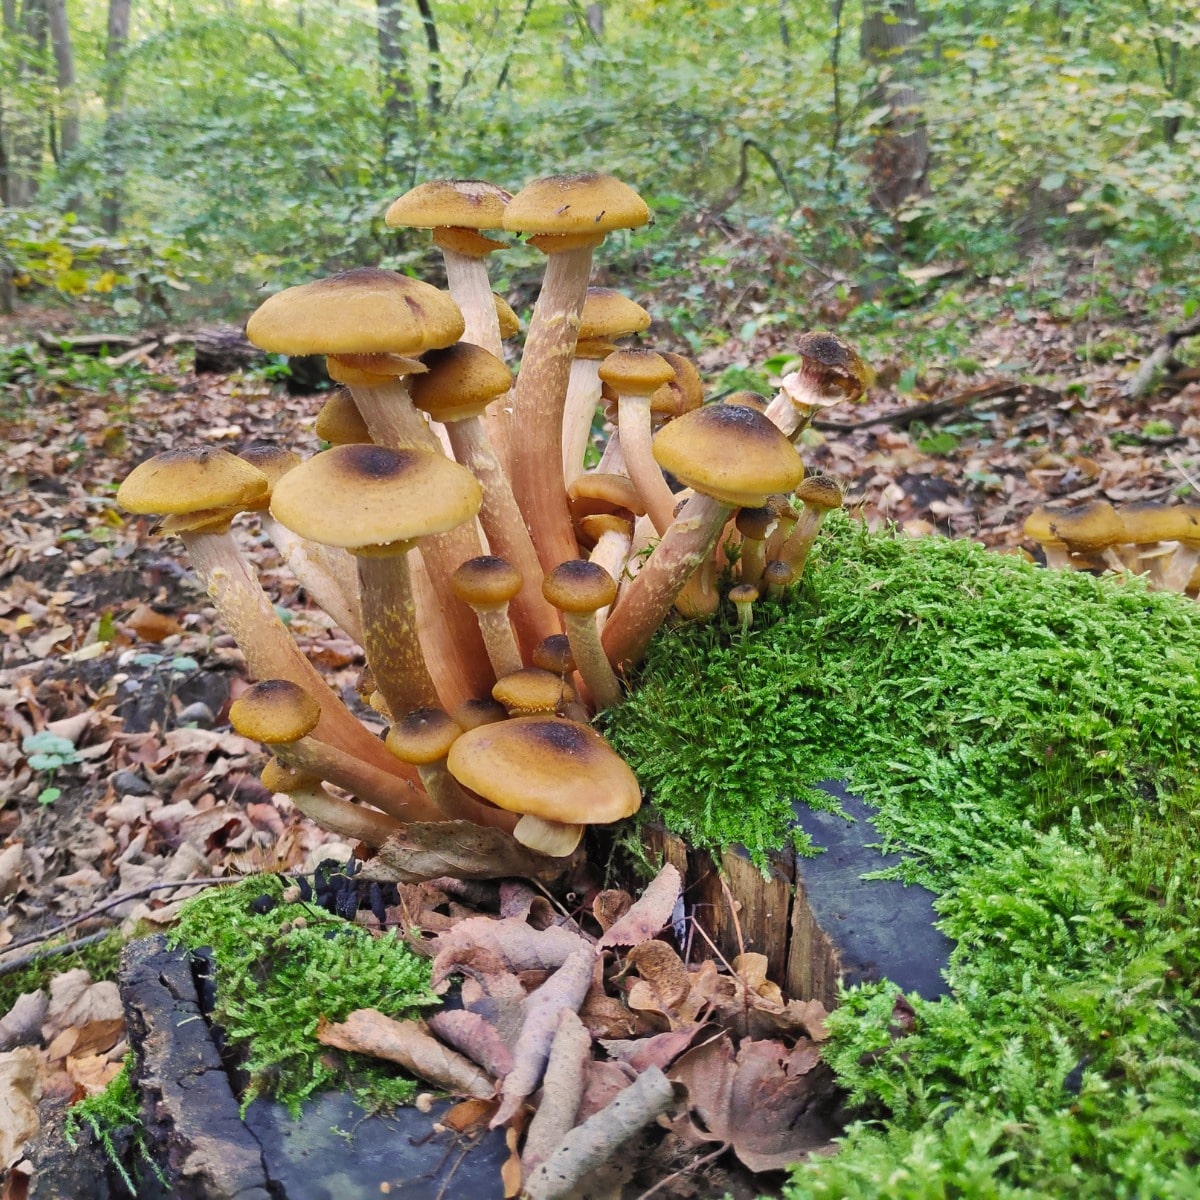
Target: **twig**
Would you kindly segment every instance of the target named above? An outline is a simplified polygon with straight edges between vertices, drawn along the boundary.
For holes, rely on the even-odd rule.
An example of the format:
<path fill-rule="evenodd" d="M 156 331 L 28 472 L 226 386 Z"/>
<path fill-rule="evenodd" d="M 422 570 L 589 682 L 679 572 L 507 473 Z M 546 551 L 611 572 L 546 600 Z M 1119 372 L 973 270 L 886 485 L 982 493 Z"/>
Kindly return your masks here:
<path fill-rule="evenodd" d="M 849 432 L 879 424 L 908 425 L 915 421 L 932 419 L 954 412 L 967 410 L 984 401 L 1016 393 L 1028 386 L 1016 381 L 998 381 L 958 393 L 943 399 L 901 409 L 852 422 L 839 422 L 817 419 L 812 422 L 813 427 L 822 430 L 838 432 Z"/>
<path fill-rule="evenodd" d="M 1175 455 L 1168 453 L 1166 456 L 1173 466 L 1198 495 L 1200 495 L 1200 482 L 1191 474 L 1187 470 L 1177 458 Z"/>
<path fill-rule="evenodd" d="M 108 937 L 113 930 L 103 930 L 58 946 L 40 949 L 28 955 L 0 964 L 0 976 L 7 975 L 42 959 L 74 951 Z"/>
<path fill-rule="evenodd" d="M 229 876 L 213 879 L 190 880 L 154 883 L 111 897 L 106 901 L 38 934 L 9 943 L 0 953 L 6 953 L 34 944 L 43 943 L 78 924 L 97 916 L 132 899 L 136 899 L 159 890 L 189 888 L 202 888 L 240 881 L 240 877 Z"/>
<path fill-rule="evenodd" d="M 1148 391 L 1157 371 L 1168 364 L 1178 343 L 1183 340 L 1200 334 L 1200 315 L 1189 322 L 1167 332 L 1148 357 L 1143 360 L 1133 378 L 1125 389 L 1125 397 L 1129 399 L 1137 399 Z"/>
<path fill-rule="evenodd" d="M 729 1143 L 723 1143 L 714 1151 L 665 1177 L 640 1195 L 636 1200 L 646 1200 L 674 1180 L 682 1176 L 692 1174 L 718 1158 L 729 1149 Z"/>

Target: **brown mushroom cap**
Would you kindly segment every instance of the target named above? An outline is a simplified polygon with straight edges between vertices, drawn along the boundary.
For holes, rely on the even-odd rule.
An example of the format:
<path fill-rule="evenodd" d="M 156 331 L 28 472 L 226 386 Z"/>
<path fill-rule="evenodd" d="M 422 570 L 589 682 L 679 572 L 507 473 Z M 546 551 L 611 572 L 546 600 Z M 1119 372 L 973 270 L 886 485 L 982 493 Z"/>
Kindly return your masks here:
<path fill-rule="evenodd" d="M 170 514 L 185 515 L 208 509 L 228 509 L 236 511 L 268 493 L 269 482 L 265 474 L 250 463 L 226 451 L 209 447 L 188 447 L 165 452 L 143 462 L 133 469 L 120 486 L 117 493 L 117 503 L 127 511 L 140 514 Z"/>
<path fill-rule="evenodd" d="M 604 287 L 592 287 L 587 290 L 577 337 L 579 342 L 606 341 L 646 330 L 651 326 L 651 316 L 645 309 L 615 289 Z"/>
<path fill-rule="evenodd" d="M 385 742 L 388 750 L 402 761 L 419 766 L 426 766 L 444 759 L 463 730 L 455 720 L 442 709 L 425 707 L 412 710 L 390 727 Z"/>
<path fill-rule="evenodd" d="M 574 480 L 568 488 L 569 507 L 574 520 L 579 521 L 585 516 L 603 512 L 627 511 L 639 515 L 645 514 L 645 506 L 628 476 L 601 472 L 587 472 Z"/>
<path fill-rule="evenodd" d="M 755 410 L 744 406 L 719 404 L 701 407 L 665 425 L 654 437 L 652 450 L 658 464 L 685 485 L 733 507 L 764 505 L 769 494 L 794 489 L 803 477 L 803 465 L 795 448 L 773 423 Z"/>
<path fill-rule="evenodd" d="M 654 351 L 646 349 L 620 349 L 609 355 L 602 363 L 598 372 L 601 380 L 610 385 L 621 395 L 648 396 L 675 377 L 675 369 L 663 356 Z"/>
<path fill-rule="evenodd" d="M 260 781 L 267 790 L 273 793 L 286 793 L 320 781 L 298 769 L 284 764 L 275 756 L 268 760 L 260 774 Z"/>
<path fill-rule="evenodd" d="M 504 705 L 511 715 L 524 715 L 538 713 L 553 713 L 562 703 L 574 697 L 567 695 L 561 675 L 536 667 L 527 667 L 503 677 L 497 681 L 492 690 L 492 698 Z"/>
<path fill-rule="evenodd" d="M 434 228 L 439 227 L 456 227 L 470 229 L 502 229 L 505 209 L 512 198 L 511 193 L 487 181 L 450 179 L 428 181 L 418 185 L 392 202 L 385 214 L 385 224 L 390 227 Z"/>
<path fill-rule="evenodd" d="M 1023 534 L 1042 545 L 1062 545 L 1062 542 L 1051 526 L 1055 510 L 1045 505 L 1039 505 L 1029 513 L 1023 525 Z"/>
<path fill-rule="evenodd" d="M 504 706 L 492 698 L 472 698 L 464 701 L 455 710 L 453 717 L 455 722 L 461 730 L 466 731 L 482 725 L 507 720 L 509 714 Z"/>
<path fill-rule="evenodd" d="M 1059 510 L 1047 509 L 1050 532 L 1066 544 L 1070 550 L 1082 552 L 1102 549 L 1121 542 L 1124 532 L 1121 520 L 1111 505 L 1105 501 L 1091 501 L 1076 508 Z"/>
<path fill-rule="evenodd" d="M 1152 502 L 1135 502 L 1122 507 L 1118 514 L 1122 522 L 1124 533 L 1122 541 L 1138 545 L 1148 545 L 1160 541 L 1177 541 L 1196 536 L 1198 527 L 1194 512 L 1189 514 L 1190 505 L 1168 505 Z"/>
<path fill-rule="evenodd" d="M 496 293 L 492 293 L 501 339 L 505 340 L 516 336 L 520 330 L 520 322 L 516 313 L 505 298 Z"/>
<path fill-rule="evenodd" d="M 254 684 L 230 705 L 229 718 L 236 731 L 243 736 L 267 744 L 292 743 L 304 737 L 315 728 L 321 717 L 320 705 L 305 689 L 288 680 L 272 679 Z"/>
<path fill-rule="evenodd" d="M 340 388 L 331 393 L 318 413 L 315 421 L 314 430 L 318 438 L 333 445 L 361 443 L 368 444 L 373 441 L 368 427 L 350 393 L 344 388 Z"/>
<path fill-rule="evenodd" d="M 565 634 L 554 634 L 545 638 L 535 648 L 531 657 L 533 666 L 560 676 L 565 675 L 576 670 L 576 666 L 569 640 Z"/>
<path fill-rule="evenodd" d="M 730 588 L 728 594 L 730 601 L 736 605 L 753 604 L 759 597 L 759 590 L 755 585 L 746 583 L 739 583 Z"/>
<path fill-rule="evenodd" d="M 789 563 L 779 560 L 770 560 L 764 566 L 762 578 L 763 583 L 769 587 L 784 588 L 790 586 L 795 579 L 795 570 Z"/>
<path fill-rule="evenodd" d="M 476 515 L 483 495 L 480 486 L 468 469 L 438 454 L 416 450 L 397 450 L 371 445 L 357 444 L 336 447 L 313 456 L 281 479 L 272 496 L 271 514 L 295 533 L 319 543 L 357 551 L 404 542 L 450 529 Z"/>
<path fill-rule="evenodd" d="M 579 614 L 590 613 L 613 603 L 617 594 L 617 585 L 610 574 L 600 565 L 583 558 L 562 563 L 545 576 L 542 588 L 543 596 L 548 602 L 566 613 Z"/>
<path fill-rule="evenodd" d="M 840 488 L 834 480 L 826 476 L 811 476 L 804 479 L 795 490 L 796 498 L 806 505 L 827 510 L 840 509 L 843 505 L 843 496 Z"/>
<path fill-rule="evenodd" d="M 744 389 L 732 392 L 722 399 L 723 404 L 748 407 L 764 413 L 769 405 L 769 399 L 760 393 Z"/>
<path fill-rule="evenodd" d="M 857 400 L 862 396 L 872 379 L 872 371 L 845 341 L 836 335 L 825 332 L 807 332 L 798 338 L 795 348 L 797 356 L 804 360 L 804 371 L 809 377 L 816 378 L 826 392 L 840 394 L 840 399 Z"/>
<path fill-rule="evenodd" d="M 287 289 L 269 298 L 249 319 L 245 333 L 253 343 L 270 352 L 290 354 L 344 354 L 375 353 L 411 356 L 458 341 L 464 331 L 463 315 L 449 295 L 418 280 L 379 268 L 363 267 Z"/>
<path fill-rule="evenodd" d="M 487 607 L 503 605 L 513 599 L 520 591 L 524 581 L 521 572 L 506 559 L 491 555 L 481 555 L 465 561 L 451 575 L 451 587 L 456 597 L 469 605 Z"/>
<path fill-rule="evenodd" d="M 745 538 L 756 541 L 764 541 L 776 519 L 775 515 L 765 506 L 744 507 L 739 510 L 735 518 L 735 524 L 738 531 Z"/>
<path fill-rule="evenodd" d="M 448 768 L 457 781 L 499 807 L 552 821 L 576 824 L 608 823 L 631 815 L 641 806 L 641 792 L 634 773 L 601 736 L 589 727 L 559 717 L 531 716 L 483 726 L 463 734 L 450 750 Z"/>
<path fill-rule="evenodd" d="M 703 384 L 696 366 L 684 356 L 671 352 L 663 351 L 660 356 L 675 369 L 675 376 L 657 389 L 651 397 L 651 412 L 661 419 L 672 419 L 701 406 L 703 402 Z"/>
<path fill-rule="evenodd" d="M 503 223 L 504 230 L 532 234 L 567 235 L 581 234 L 597 240 L 611 230 L 640 226 L 650 220 L 650 212 L 644 201 L 627 185 L 608 174 L 581 173 L 550 176 L 532 181 L 515 195 L 505 209 Z"/>
<path fill-rule="evenodd" d="M 303 461 L 300 455 L 294 451 L 274 443 L 256 440 L 237 453 L 237 457 L 253 466 L 264 474 L 268 481 L 268 488 L 272 490 L 280 478 Z"/>
<path fill-rule="evenodd" d="M 451 346 L 429 352 L 423 359 L 428 371 L 410 382 L 409 391 L 413 404 L 430 414 L 433 419 L 442 422 L 452 421 L 480 414 L 490 401 L 508 392 L 512 384 L 511 372 L 504 362 L 482 347 L 466 342 L 458 342 Z"/>

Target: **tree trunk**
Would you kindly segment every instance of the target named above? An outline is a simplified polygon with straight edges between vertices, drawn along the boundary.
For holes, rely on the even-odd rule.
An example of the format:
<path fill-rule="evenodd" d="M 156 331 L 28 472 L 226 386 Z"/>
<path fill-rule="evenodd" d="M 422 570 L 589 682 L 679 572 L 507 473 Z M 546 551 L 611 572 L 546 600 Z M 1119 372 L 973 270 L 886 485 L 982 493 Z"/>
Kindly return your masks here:
<path fill-rule="evenodd" d="M 60 127 L 59 146 L 60 161 L 68 159 L 78 148 L 79 140 L 78 100 L 75 89 L 76 84 L 74 62 L 65 0 L 47 0 L 49 31 L 56 67 L 56 80 L 59 96 Z"/>
<path fill-rule="evenodd" d="M 400 0 L 377 0 L 377 32 L 380 78 L 380 90 L 383 97 L 383 136 L 385 161 L 391 156 L 393 143 L 401 127 L 411 132 L 414 115 L 413 95 L 406 48 L 404 23 L 401 14 Z"/>
<path fill-rule="evenodd" d="M 6 0 L 3 11 L 6 38 L 15 41 L 13 84 L 9 102 L 5 107 L 4 135 L 5 203 L 18 208 L 30 204 L 36 195 L 46 141 L 47 127 L 40 88 L 46 70 L 47 20 L 45 0 L 26 0 L 20 12 L 12 0 Z"/>
<path fill-rule="evenodd" d="M 436 116 L 441 106 L 441 66 L 439 37 L 437 27 L 430 0 L 416 0 L 424 29 L 428 54 L 427 83 L 427 98 L 430 117 Z"/>
<path fill-rule="evenodd" d="M 131 0 L 109 0 L 107 35 L 105 54 L 105 98 L 106 114 L 104 140 L 105 167 L 109 184 L 102 201 L 101 225 L 108 234 L 116 234 L 120 225 L 125 167 L 122 131 L 126 68 L 124 58 L 128 42 L 131 6 Z"/>
<path fill-rule="evenodd" d="M 913 83 L 917 55 L 915 43 L 925 28 L 914 0 L 865 0 L 860 47 L 863 60 L 876 69 L 878 83 L 868 102 L 877 107 L 886 107 L 890 114 L 876 124 L 877 134 L 871 151 L 872 199 L 878 209 L 892 216 L 909 197 L 927 194 L 928 140 L 919 94 Z"/>

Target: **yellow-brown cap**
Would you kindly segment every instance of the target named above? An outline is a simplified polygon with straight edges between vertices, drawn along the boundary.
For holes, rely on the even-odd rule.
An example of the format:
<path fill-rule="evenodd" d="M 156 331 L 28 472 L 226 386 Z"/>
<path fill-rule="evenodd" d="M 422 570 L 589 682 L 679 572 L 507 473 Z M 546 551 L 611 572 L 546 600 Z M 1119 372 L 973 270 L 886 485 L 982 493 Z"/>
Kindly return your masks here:
<path fill-rule="evenodd" d="M 267 494 L 270 484 L 265 474 L 250 463 L 224 450 L 208 447 L 186 447 L 156 455 L 135 467 L 120 485 L 116 497 L 119 505 L 128 511 L 140 514 L 192 514 L 200 510 L 229 509 L 235 512 Z"/>
<path fill-rule="evenodd" d="M 385 215 L 385 223 L 390 227 L 434 228 L 441 227 L 456 227 L 470 229 L 499 229 L 503 227 L 504 212 L 512 196 L 506 190 L 486 181 L 449 179 L 428 181 L 418 185 L 392 202 Z"/>
<path fill-rule="evenodd" d="M 794 494 L 804 505 L 825 510 L 840 509 L 843 505 L 843 494 L 838 484 L 832 478 L 817 475 L 805 478 L 796 489 Z"/>
<path fill-rule="evenodd" d="M 577 668 L 569 640 L 565 634 L 552 634 L 543 639 L 534 649 L 531 658 L 533 666 L 560 676 L 571 673 Z"/>
<path fill-rule="evenodd" d="M 1121 542 L 1124 531 L 1120 517 L 1107 501 L 1091 501 L 1075 508 L 1055 510 L 1046 509 L 1050 532 L 1064 543 L 1072 552 L 1085 552 L 1102 549 Z"/>
<path fill-rule="evenodd" d="M 454 742 L 462 734 L 462 729 L 453 718 L 440 708 L 425 707 L 412 710 L 390 728 L 385 740 L 386 748 L 397 758 L 412 765 L 423 766 L 438 762 L 445 758 Z"/>
<path fill-rule="evenodd" d="M 501 557 L 492 555 L 481 555 L 465 561 L 452 573 L 450 581 L 452 590 L 458 599 L 471 606 L 484 608 L 504 605 L 519 593 L 523 584 L 523 577 L 520 571 L 507 560 Z"/>
<path fill-rule="evenodd" d="M 634 396 L 651 396 L 660 386 L 675 378 L 675 369 L 663 356 L 654 351 L 646 349 L 619 349 L 604 359 L 599 369 L 599 378 L 613 387 L 619 395 Z"/>
<path fill-rule="evenodd" d="M 373 445 L 355 444 L 335 447 L 313 456 L 282 478 L 273 493 L 271 514 L 292 531 L 321 544 L 342 547 L 357 552 L 406 543 L 429 534 L 444 532 L 473 517 L 480 507 L 482 489 L 469 470 L 439 454 L 417 450 L 397 450 Z"/>
<path fill-rule="evenodd" d="M 604 287 L 590 287 L 587 291 L 577 336 L 579 342 L 614 339 L 649 329 L 652 317 L 645 309 L 616 289 Z"/>
<path fill-rule="evenodd" d="M 544 599 L 565 613 L 576 614 L 592 613 L 613 603 L 617 594 L 617 585 L 608 571 L 598 564 L 584 559 L 574 559 L 560 564 L 545 576 L 542 588 Z"/>
<path fill-rule="evenodd" d="M 512 384 L 511 372 L 504 362 L 482 347 L 468 342 L 458 342 L 451 346 L 428 352 L 423 359 L 427 372 L 409 382 L 409 392 L 413 403 L 439 422 L 451 422 L 479 415 L 492 400 L 508 392 Z"/>
<path fill-rule="evenodd" d="M 361 443 L 370 444 L 372 440 L 368 427 L 350 393 L 342 387 L 331 393 L 318 413 L 315 421 L 314 430 L 318 438 L 333 445 Z"/>
<path fill-rule="evenodd" d="M 851 401 L 860 399 L 873 379 L 873 373 L 849 344 L 837 335 L 826 332 L 806 332 L 798 338 L 795 347 L 796 355 L 803 360 L 803 375 L 828 395 Z"/>
<path fill-rule="evenodd" d="M 516 716 L 538 713 L 554 713 L 562 704 L 575 697 L 568 695 L 561 675 L 536 667 L 527 667 L 503 677 L 493 687 L 491 696 L 505 707 L 511 715 Z"/>
<path fill-rule="evenodd" d="M 620 228 L 632 228 L 649 222 L 650 213 L 646 204 L 629 186 L 607 174 L 581 173 L 545 177 L 530 182 L 512 198 L 505 210 L 503 227 L 510 232 L 583 238 L 590 242 L 599 242 L 605 233 Z"/>
<path fill-rule="evenodd" d="M 235 730 L 243 736 L 267 744 L 283 744 L 295 742 L 306 736 L 318 724 L 321 714 L 320 705 L 305 689 L 288 680 L 272 679 L 258 682 L 245 691 L 230 707 L 229 718 Z"/>
<path fill-rule="evenodd" d="M 587 726 L 556 717 L 532 716 L 486 725 L 463 734 L 452 746 L 447 767 L 458 782 L 501 808 L 558 822 L 578 824 L 608 823 L 632 815 L 641 805 L 641 792 L 632 770 L 600 735 Z"/>
<path fill-rule="evenodd" d="M 463 315 L 449 295 L 418 280 L 379 268 L 363 267 L 281 291 L 264 302 L 247 323 L 246 334 L 251 342 L 270 352 L 290 354 L 394 354 L 410 357 L 459 340 L 464 330 Z"/>
<path fill-rule="evenodd" d="M 515 311 L 504 297 L 496 293 L 492 293 L 501 339 L 505 340 L 516 336 L 520 330 L 520 321 Z"/>

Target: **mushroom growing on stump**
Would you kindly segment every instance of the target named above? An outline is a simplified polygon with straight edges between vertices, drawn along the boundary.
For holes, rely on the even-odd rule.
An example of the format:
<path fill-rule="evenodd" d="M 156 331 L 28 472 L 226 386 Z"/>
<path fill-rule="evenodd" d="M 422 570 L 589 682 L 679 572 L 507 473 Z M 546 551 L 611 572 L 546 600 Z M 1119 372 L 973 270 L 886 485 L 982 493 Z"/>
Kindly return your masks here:
<path fill-rule="evenodd" d="M 520 670 L 524 664 L 509 620 L 509 604 L 522 588 L 522 574 L 504 558 L 485 555 L 466 561 L 456 570 L 451 580 L 456 596 L 476 612 L 489 660 L 498 679 Z"/>
<path fill-rule="evenodd" d="M 283 477 L 272 498 L 272 513 L 285 525 L 314 542 L 346 548 L 357 557 L 364 626 L 364 648 L 378 687 L 395 719 L 415 708 L 441 705 L 421 648 L 406 555 L 418 540 L 474 518 L 482 496 L 479 484 L 467 469 L 435 453 L 416 450 L 398 451 L 379 446 L 349 445 L 324 451 Z"/>
<path fill-rule="evenodd" d="M 822 476 L 813 476 L 801 481 L 795 492 L 803 507 L 792 532 L 779 551 L 778 558 L 793 567 L 795 580 L 801 577 L 811 549 L 828 513 L 843 506 L 842 490 L 832 479 Z"/>
<path fill-rule="evenodd" d="M 362 842 L 376 848 L 383 845 L 386 840 L 403 829 L 403 822 L 382 812 L 351 803 L 332 794 L 326 789 L 320 777 L 286 766 L 277 758 L 271 758 L 261 773 L 261 782 L 268 791 L 287 795 L 297 809 L 323 828 L 340 837 Z"/>
<path fill-rule="evenodd" d="M 1103 501 L 1091 501 L 1075 508 L 1046 510 L 1050 533 L 1063 542 L 1070 554 L 1098 554 L 1110 569 L 1121 573 L 1126 567 L 1113 548 L 1122 541 L 1124 530 L 1121 520 L 1110 503 Z"/>
<path fill-rule="evenodd" d="M 641 792 L 632 770 L 598 733 L 585 725 L 555 717 L 531 716 L 485 725 L 464 733 L 451 747 L 447 766 L 458 782 L 499 807 L 522 814 L 513 836 L 525 845 L 557 858 L 572 853 L 582 835 L 582 825 L 608 823 L 630 816 L 641 806 Z"/>
<path fill-rule="evenodd" d="M 575 559 L 561 564 L 545 577 L 542 590 L 545 598 L 563 613 L 565 629 L 577 668 L 598 710 L 620 705 L 623 698 L 620 685 L 602 648 L 597 628 L 597 612 L 612 604 L 617 594 L 617 584 L 604 568 L 590 561 Z"/>
<path fill-rule="evenodd" d="M 242 556 L 229 530 L 233 514 L 268 492 L 269 480 L 258 469 L 223 450 L 206 447 L 170 451 L 140 463 L 119 487 L 116 502 L 131 512 L 196 518 L 198 526 L 176 530 L 225 628 L 234 638 L 245 657 L 250 674 L 257 679 L 288 678 L 317 699 L 323 716 L 313 736 L 399 778 L 408 778 L 378 742 L 335 695 L 291 637 L 270 600 Z"/>
<path fill-rule="evenodd" d="M 765 416 L 750 408 L 717 404 L 700 408 L 665 425 L 655 437 L 653 449 L 657 462 L 695 492 L 635 578 L 623 590 L 606 623 L 601 640 L 611 664 L 639 662 L 653 634 L 664 619 L 691 573 L 706 559 L 734 508 L 763 505 L 771 493 L 791 491 L 803 477 L 803 465 L 793 445 Z"/>
<path fill-rule="evenodd" d="M 594 252 L 608 231 L 641 225 L 649 220 L 649 209 L 631 188 L 609 175 L 582 174 L 549 177 L 533 181 L 515 195 L 505 211 L 504 226 L 508 231 L 531 234 L 530 243 L 548 255 L 546 274 L 528 331 L 508 429 L 513 490 L 530 529 L 544 571 L 576 555 L 562 472 L 563 413 L 571 365 Z"/>
<path fill-rule="evenodd" d="M 651 452 L 652 427 L 650 399 L 660 386 L 675 378 L 675 369 L 660 355 L 652 350 L 618 350 L 605 359 L 599 369 L 600 379 L 611 386 L 618 394 L 618 430 L 629 476 L 637 490 L 660 537 L 671 524 L 676 500 Z"/>
<path fill-rule="evenodd" d="M 512 376 L 503 361 L 479 346 L 461 341 L 449 347 L 429 352 L 424 360 L 429 372 L 414 381 L 411 387 L 413 403 L 445 426 L 456 460 L 473 472 L 484 490 L 479 518 L 493 553 L 511 563 L 518 573 L 522 584 L 512 599 L 513 623 L 523 650 L 529 652 L 540 640 L 559 630 L 558 618 L 540 594 L 536 583 L 541 574 L 540 562 L 507 477 L 497 457 L 482 420 L 489 402 L 508 392 Z"/>
<path fill-rule="evenodd" d="M 779 392 L 766 408 L 766 416 L 794 441 L 808 425 L 817 411 L 848 401 L 856 401 L 862 397 L 872 378 L 871 371 L 852 348 L 837 335 L 811 331 L 798 337 L 795 350 L 802 363 L 800 370 L 784 375 Z"/>

